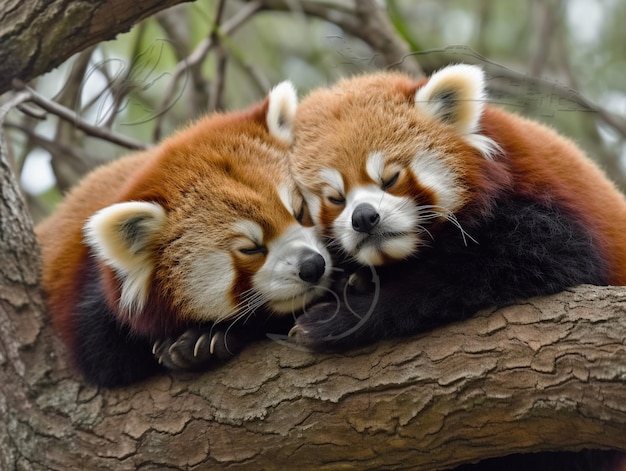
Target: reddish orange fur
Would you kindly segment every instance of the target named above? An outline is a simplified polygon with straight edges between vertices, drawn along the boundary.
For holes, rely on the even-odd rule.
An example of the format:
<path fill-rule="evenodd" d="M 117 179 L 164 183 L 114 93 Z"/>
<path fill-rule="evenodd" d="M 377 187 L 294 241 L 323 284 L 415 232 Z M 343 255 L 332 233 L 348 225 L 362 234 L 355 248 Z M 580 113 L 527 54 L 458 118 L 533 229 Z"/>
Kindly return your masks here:
<path fill-rule="evenodd" d="M 36 233 L 42 249 L 42 283 L 46 292 L 49 311 L 53 316 L 52 320 L 66 343 L 74 342 L 72 310 L 77 300 L 78 292 L 77 288 L 81 283 L 85 266 L 84 261 L 88 251 L 83 242 L 82 228 L 86 219 L 97 210 L 112 204 L 118 200 L 117 196 L 129 175 L 141 167 L 151 154 L 147 151 L 124 158 L 102 167 L 87 176 L 80 185 L 73 189 L 57 212 L 45 220 L 36 227 Z"/>
<path fill-rule="evenodd" d="M 296 142 L 293 154 L 293 171 L 305 189 L 319 195 L 326 182 L 317 175 L 321 168 L 338 168 L 344 176 L 345 193 L 355 186 L 374 183 L 364 170 L 367 157 L 373 150 L 381 150 L 393 162 L 405 168 L 414 154 L 416 141 L 435 143 L 445 161 L 458 177 L 461 200 L 459 208 L 447 208 L 456 211 L 469 204 L 478 205 L 488 209 L 490 198 L 497 192 L 504 191 L 527 195 L 540 200 L 553 199 L 591 232 L 608 266 L 610 284 L 626 285 L 626 201 L 623 195 L 592 162 L 570 141 L 543 125 L 488 105 L 482 116 L 479 133 L 490 137 L 502 147 L 503 152 L 496 157 L 496 163 L 489 162 L 450 126 L 421 112 L 414 99 L 415 93 L 427 80 L 416 81 L 401 73 L 383 72 L 346 79 L 331 88 L 314 90 L 299 106 L 294 127 Z M 319 219 L 323 231 L 327 231 L 340 211 L 322 198 Z M 389 191 L 398 195 L 419 191 L 419 183 L 404 183 Z"/>
<path fill-rule="evenodd" d="M 250 109 L 237 113 L 212 115 L 179 132 L 155 148 L 126 157 L 98 169 L 86 177 L 67 197 L 56 213 L 36 228 L 43 252 L 43 284 L 48 296 L 48 304 L 54 323 L 70 346 L 75 340 L 74 307 L 86 267 L 88 251 L 83 241 L 83 226 L 88 217 L 101 208 L 123 201 L 154 201 L 164 206 L 172 218 L 185 218 L 192 211 L 198 227 L 211 227 L 216 218 L 225 223 L 248 217 L 265 222 L 265 236 L 270 240 L 284 228 L 294 223 L 293 215 L 284 207 L 276 193 L 276 185 L 287 172 L 284 161 L 276 158 L 276 148 L 286 152 L 286 144 L 268 135 L 265 119 L 268 105 L 266 101 Z M 147 301 L 145 313 L 131 318 L 133 330 L 145 334 L 168 332 L 193 316 L 182 303 L 174 277 L 184 277 L 185 273 L 178 273 L 175 266 L 164 266 L 160 260 L 156 265 L 152 283 L 156 284 Z M 100 263 L 103 280 L 110 304 L 115 306 L 119 298 L 120 284 L 112 270 Z M 196 211 L 196 198 L 208 198 L 219 207 L 214 213 Z M 233 260 L 242 273 L 253 273 L 258 267 L 252 261 Z M 178 233 L 165 233 L 157 243 L 164 247 L 177 239 Z M 218 243 L 225 246 L 231 241 L 229 233 L 212 233 Z M 240 276 L 237 281 L 241 286 L 233 288 L 233 296 L 247 287 L 245 277 Z M 169 279 L 162 278 L 168 269 Z M 235 158 L 238 166 L 230 165 Z M 265 178 L 267 171 L 273 178 Z"/>
<path fill-rule="evenodd" d="M 609 267 L 609 284 L 626 286 L 626 202 L 623 195 L 606 177 L 596 164 L 590 160 L 571 142 L 545 126 L 494 107 L 488 107 L 485 111 L 481 124 L 484 134 L 491 137 L 502 146 L 507 156 L 506 163 L 514 179 L 512 183 L 514 191 L 541 199 L 554 200 L 565 207 L 572 216 L 580 219 L 591 232 Z"/>

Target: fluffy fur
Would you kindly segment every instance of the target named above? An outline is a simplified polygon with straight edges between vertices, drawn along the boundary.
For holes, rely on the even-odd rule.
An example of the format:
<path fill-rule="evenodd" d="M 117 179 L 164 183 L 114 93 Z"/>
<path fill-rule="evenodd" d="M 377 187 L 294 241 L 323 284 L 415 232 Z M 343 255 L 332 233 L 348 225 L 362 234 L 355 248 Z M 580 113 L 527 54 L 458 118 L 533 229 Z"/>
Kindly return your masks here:
<path fill-rule="evenodd" d="M 317 238 L 313 228 L 299 225 L 303 203 L 290 178 L 285 158 L 288 144 L 283 128 L 293 117 L 293 109 L 283 102 L 280 86 L 263 102 L 243 112 L 211 115 L 172 136 L 153 149 L 120 159 L 93 172 L 69 194 L 56 213 L 36 228 L 43 253 L 43 281 L 53 321 L 70 351 L 71 358 L 90 381 L 109 387 L 141 379 L 159 369 L 159 361 L 172 368 L 195 367 L 215 356 L 226 357 L 241 340 L 264 333 L 264 324 L 269 316 L 288 317 L 322 294 L 328 284 L 331 263 L 329 254 Z M 188 329 L 178 344 L 178 336 Z"/>
<path fill-rule="evenodd" d="M 338 306 L 333 303 L 316 305 L 299 318 L 292 334 L 301 343 L 315 349 L 342 349 L 390 337 L 412 334 L 435 325 L 470 316 L 481 308 L 509 303 L 529 296 L 550 294 L 581 283 L 620 285 L 626 283 L 626 202 L 622 194 L 574 144 L 547 127 L 486 104 L 483 71 L 475 66 L 457 65 L 443 69 L 427 80 L 416 81 L 399 73 L 386 72 L 345 79 L 334 86 L 313 91 L 299 105 L 293 127 L 292 172 L 308 202 L 314 222 L 339 255 L 362 266 L 375 266 L 381 290 L 368 292 L 350 289 L 354 276 Z M 362 272 L 371 279 L 369 268 Z"/>
<path fill-rule="evenodd" d="M 420 82 L 398 73 L 380 73 L 347 79 L 328 89 L 315 90 L 299 105 L 293 127 L 293 173 L 306 197 L 314 221 L 336 253 L 358 271 L 346 278 L 345 292 L 331 302 L 315 305 L 298 318 L 291 334 L 296 341 L 315 350 L 340 350 L 387 338 L 409 335 L 443 323 L 469 317 L 481 308 L 509 303 L 532 296 L 550 294 L 581 283 L 622 285 L 626 283 L 626 203 L 622 194 L 574 144 L 543 125 L 487 105 L 483 72 L 475 66 L 457 65 L 445 69 Z M 624 453 L 587 451 L 579 453 L 512 455 L 461 469 L 623 469 Z"/>

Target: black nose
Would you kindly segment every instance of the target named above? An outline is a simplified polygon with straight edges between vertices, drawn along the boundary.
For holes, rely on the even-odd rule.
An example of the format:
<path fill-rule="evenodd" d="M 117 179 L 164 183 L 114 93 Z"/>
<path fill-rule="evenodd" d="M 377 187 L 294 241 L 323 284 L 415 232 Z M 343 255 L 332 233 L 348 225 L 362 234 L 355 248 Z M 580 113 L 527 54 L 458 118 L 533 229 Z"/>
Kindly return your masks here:
<path fill-rule="evenodd" d="M 299 277 L 306 282 L 315 283 L 321 278 L 325 271 L 326 264 L 322 255 L 316 252 L 311 251 L 304 256 L 300 265 Z"/>
<path fill-rule="evenodd" d="M 376 227 L 380 220 L 380 216 L 372 205 L 366 203 L 362 203 L 357 205 L 352 214 L 352 226 L 354 230 L 358 232 L 369 233 Z"/>

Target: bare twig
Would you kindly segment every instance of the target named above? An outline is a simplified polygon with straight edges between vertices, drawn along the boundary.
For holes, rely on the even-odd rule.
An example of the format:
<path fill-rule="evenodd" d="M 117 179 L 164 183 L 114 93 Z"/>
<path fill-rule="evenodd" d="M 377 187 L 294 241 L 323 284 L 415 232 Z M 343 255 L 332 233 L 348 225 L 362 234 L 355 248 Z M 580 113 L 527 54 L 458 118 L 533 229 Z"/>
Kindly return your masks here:
<path fill-rule="evenodd" d="M 175 9 L 164 14 L 160 14 L 156 16 L 157 21 L 169 39 L 176 57 L 177 62 L 183 61 L 191 52 L 190 40 L 188 31 L 189 18 L 185 15 L 186 10 L 180 9 Z M 189 119 L 199 116 L 201 112 L 206 111 L 206 103 L 208 103 L 208 83 L 203 74 L 202 62 L 188 68 L 189 75 L 191 79 L 191 96 L 187 98 Z M 154 128 L 160 133 L 159 122 L 158 120 Z M 158 138 L 158 134 L 154 134 L 155 138 Z"/>
<path fill-rule="evenodd" d="M 536 51 L 534 56 L 531 60 L 530 69 L 531 76 L 541 76 L 546 65 L 555 34 L 558 22 L 562 15 L 562 4 L 560 1 L 556 2 L 549 2 L 535 1 L 533 5 L 538 9 L 537 22 L 539 23 L 537 29 L 539 33 L 536 46 Z"/>
<path fill-rule="evenodd" d="M 226 52 L 222 43 L 219 31 L 221 19 L 223 15 L 225 0 L 221 0 L 218 4 L 214 22 L 211 32 L 210 39 L 217 49 L 216 54 L 216 68 L 215 77 L 212 84 L 209 98 L 208 111 L 214 111 L 221 108 L 221 99 L 224 87 L 226 70 L 227 59 Z"/>
<path fill-rule="evenodd" d="M 64 155 L 66 165 L 76 170 L 77 174 L 85 174 L 91 167 L 86 163 L 92 159 L 86 159 L 83 155 L 77 154 L 75 146 L 68 145 L 61 141 L 54 139 L 48 139 L 35 132 L 32 128 L 11 122 L 6 122 L 4 127 L 18 130 L 28 136 L 29 140 L 35 145 L 40 147 L 48 152 L 52 155 Z M 57 178 L 60 176 L 54 174 Z"/>
<path fill-rule="evenodd" d="M 77 178 L 85 173 L 87 166 L 86 162 L 80 162 L 80 166 L 76 164 L 76 154 L 65 143 L 72 143 L 75 148 L 83 147 L 84 135 L 78 132 L 73 124 L 64 120 L 58 120 L 54 137 L 49 145 L 45 145 L 44 139 L 33 132 L 26 132 L 29 146 L 38 146 L 48 151 L 51 156 L 51 168 L 60 191 L 65 192 L 74 184 Z M 90 47 L 80 53 L 72 65 L 69 76 L 61 90 L 52 101 L 69 109 L 79 110 L 80 106 L 80 99 L 85 79 L 85 73 L 88 69 L 95 47 Z M 68 178 L 67 168 L 73 169 Z"/>
<path fill-rule="evenodd" d="M 12 161 L 9 157 L 9 150 L 6 144 L 3 130 L 5 118 L 10 111 L 15 107 L 30 100 L 31 96 L 29 92 L 22 90 L 6 102 L 0 107 L 0 164 L 8 165 L 15 174 L 15 169 Z"/>
<path fill-rule="evenodd" d="M 137 60 L 141 52 L 140 48 L 143 42 L 143 37 L 146 31 L 146 23 L 142 22 L 137 25 L 137 33 L 129 54 L 130 60 L 130 66 L 126 67 L 122 76 L 109 83 L 109 89 L 114 100 L 109 113 L 103 126 L 107 128 L 111 128 L 121 106 L 125 99 L 133 89 L 132 76 Z"/>
<path fill-rule="evenodd" d="M 155 116 L 156 120 L 153 138 L 156 142 L 160 139 L 162 116 L 171 107 L 174 96 L 178 88 L 179 81 L 181 77 L 186 76 L 188 69 L 202 62 L 210 51 L 215 45 L 211 35 L 200 42 L 188 57 L 178 63 L 172 73 L 171 79 L 164 93 L 164 98 L 160 109 Z M 262 1 L 252 1 L 238 11 L 238 13 L 222 24 L 221 34 L 228 35 L 244 24 L 249 19 L 256 14 L 263 5 Z"/>
<path fill-rule="evenodd" d="M 20 80 L 14 78 L 13 85 L 15 90 L 27 93 L 29 97 L 28 100 L 49 112 L 67 121 L 73 122 L 75 126 L 84 132 L 92 136 L 100 138 L 130 149 L 146 149 L 147 145 L 139 141 L 137 141 L 129 137 L 118 134 L 108 129 L 92 125 L 81 118 L 75 112 L 44 97 L 28 86 Z"/>
<path fill-rule="evenodd" d="M 354 9 L 339 8 L 334 4 L 326 4 L 322 2 L 302 1 L 298 2 L 298 10 L 310 16 L 314 16 L 325 20 L 338 26 L 348 33 L 366 42 L 381 58 L 385 67 L 399 69 L 415 76 L 423 75 L 420 65 L 414 59 L 408 46 L 396 33 L 393 26 L 385 12 L 376 0 L 361 0 L 354 3 Z M 287 0 L 264 0 L 262 5 L 269 9 L 281 11 L 291 11 L 291 2 Z"/>

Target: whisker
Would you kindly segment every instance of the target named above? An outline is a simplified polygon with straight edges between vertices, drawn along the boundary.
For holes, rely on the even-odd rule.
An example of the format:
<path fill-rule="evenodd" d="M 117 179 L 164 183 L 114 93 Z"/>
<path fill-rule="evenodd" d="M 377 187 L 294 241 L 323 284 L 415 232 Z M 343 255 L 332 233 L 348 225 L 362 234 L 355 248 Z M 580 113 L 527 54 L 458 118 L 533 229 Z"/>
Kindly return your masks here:
<path fill-rule="evenodd" d="M 226 314 L 218 318 L 215 322 L 222 322 L 229 319 L 237 319 L 242 311 L 247 312 L 251 309 L 255 310 L 266 302 L 262 293 L 257 292 L 253 287 L 241 293 L 239 303 L 235 306 Z"/>
<path fill-rule="evenodd" d="M 455 214 L 444 207 L 436 205 L 425 205 L 420 207 L 420 210 L 426 210 L 419 216 L 423 219 L 432 219 L 442 217 L 459 229 L 464 243 L 467 247 L 467 238 L 475 243 L 479 243 L 462 227 Z"/>

